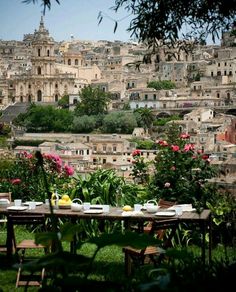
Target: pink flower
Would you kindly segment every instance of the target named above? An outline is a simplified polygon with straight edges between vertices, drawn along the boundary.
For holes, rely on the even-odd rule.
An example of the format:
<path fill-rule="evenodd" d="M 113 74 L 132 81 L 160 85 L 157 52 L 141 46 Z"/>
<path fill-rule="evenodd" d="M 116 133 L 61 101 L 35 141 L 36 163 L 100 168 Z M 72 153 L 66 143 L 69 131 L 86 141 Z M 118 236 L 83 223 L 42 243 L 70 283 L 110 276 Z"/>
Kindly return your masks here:
<path fill-rule="evenodd" d="M 165 188 L 169 188 L 171 184 L 168 182 L 167 181 L 164 185 Z"/>
<path fill-rule="evenodd" d="M 21 179 L 17 178 L 11 180 L 12 185 L 19 185 L 21 183 Z"/>
<path fill-rule="evenodd" d="M 74 168 L 73 167 L 68 165 L 64 165 L 64 170 L 67 176 L 72 176 L 74 173 Z"/>
<path fill-rule="evenodd" d="M 180 136 L 181 139 L 186 139 L 190 138 L 190 135 L 186 133 L 182 133 Z"/>
<path fill-rule="evenodd" d="M 177 167 L 173 166 L 172 165 L 171 170 L 175 171 L 177 169 L 175 168 Z"/>
<path fill-rule="evenodd" d="M 184 147 L 184 151 L 186 152 L 195 150 L 194 149 L 194 144 L 186 144 Z"/>
<path fill-rule="evenodd" d="M 178 145 L 171 145 L 171 148 L 173 152 L 176 152 L 180 150 L 178 149 L 180 149 Z"/>
<path fill-rule="evenodd" d="M 141 152 L 141 151 L 137 149 L 133 151 L 132 154 L 133 157 L 138 156 L 140 156 Z"/>
<path fill-rule="evenodd" d="M 168 146 L 168 145 L 167 141 L 163 140 L 159 140 L 158 143 L 160 146 Z"/>

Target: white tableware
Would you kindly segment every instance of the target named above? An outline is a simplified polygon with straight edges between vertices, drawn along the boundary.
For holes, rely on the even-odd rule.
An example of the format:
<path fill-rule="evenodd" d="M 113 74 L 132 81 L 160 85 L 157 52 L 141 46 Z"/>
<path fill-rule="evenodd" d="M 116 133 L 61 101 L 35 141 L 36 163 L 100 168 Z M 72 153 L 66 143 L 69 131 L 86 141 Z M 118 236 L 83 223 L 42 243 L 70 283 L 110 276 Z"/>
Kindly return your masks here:
<path fill-rule="evenodd" d="M 108 213 L 110 210 L 110 206 L 108 205 L 103 205 L 103 211 L 104 213 Z"/>
<path fill-rule="evenodd" d="M 45 199 L 45 207 L 48 208 L 49 208 L 50 202 L 49 204 L 49 199 Z"/>
<path fill-rule="evenodd" d="M 173 209 L 173 211 L 159 211 L 155 213 L 156 216 L 163 217 L 171 217 L 176 215 L 176 213 Z"/>
<path fill-rule="evenodd" d="M 103 209 L 103 205 L 97 204 L 90 204 L 90 209 Z"/>
<path fill-rule="evenodd" d="M 26 206 L 11 206 L 6 208 L 9 210 L 12 211 L 23 211 L 28 209 L 28 207 Z"/>
<path fill-rule="evenodd" d="M 159 208 L 158 203 L 154 200 L 149 200 L 146 204 L 145 203 L 146 207 L 147 212 L 152 213 L 153 213 L 157 212 Z"/>
<path fill-rule="evenodd" d="M 30 202 L 29 202 L 28 206 L 30 211 L 31 210 L 32 210 L 36 208 L 36 202 L 32 201 Z"/>
<path fill-rule="evenodd" d="M 35 203 L 35 206 L 39 206 L 43 204 L 43 202 L 32 201 L 27 201 L 23 203 L 23 205 L 27 206 L 31 206 L 29 205 L 33 202 Z M 47 200 L 48 200 L 48 199 L 47 198 Z"/>
<path fill-rule="evenodd" d="M 87 209 L 89 210 L 85 210 L 84 213 L 85 214 L 99 214 L 103 213 L 103 209 Z"/>
<path fill-rule="evenodd" d="M 82 211 L 83 207 L 83 202 L 78 198 L 76 198 L 72 200 L 71 206 L 71 210 L 77 212 Z"/>
<path fill-rule="evenodd" d="M 90 202 L 85 202 L 84 201 L 83 206 L 84 211 L 86 211 L 90 209 Z"/>
<path fill-rule="evenodd" d="M 21 206 L 22 202 L 22 200 L 20 199 L 15 199 L 14 202 L 15 206 Z"/>
<path fill-rule="evenodd" d="M 138 212 L 141 211 L 142 207 L 142 205 L 140 204 L 134 204 L 134 211 Z"/>
<path fill-rule="evenodd" d="M 10 204 L 10 201 L 8 199 L 2 198 L 4 199 L 0 199 L 0 207 L 5 207 Z"/>
<path fill-rule="evenodd" d="M 179 208 L 183 209 L 182 210 L 182 212 L 192 212 L 197 210 L 194 208 L 192 208 L 192 204 L 178 204 L 173 206 L 172 205 L 169 209 L 168 207 L 168 210 L 175 210 Z"/>

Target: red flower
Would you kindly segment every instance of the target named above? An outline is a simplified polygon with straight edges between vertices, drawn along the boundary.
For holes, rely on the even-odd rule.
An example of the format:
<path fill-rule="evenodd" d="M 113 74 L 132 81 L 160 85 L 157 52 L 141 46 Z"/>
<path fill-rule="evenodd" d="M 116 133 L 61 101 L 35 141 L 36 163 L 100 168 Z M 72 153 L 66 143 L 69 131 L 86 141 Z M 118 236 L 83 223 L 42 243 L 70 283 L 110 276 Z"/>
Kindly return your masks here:
<path fill-rule="evenodd" d="M 171 148 L 173 152 L 176 152 L 180 150 L 178 149 L 180 149 L 178 145 L 171 145 Z"/>
<path fill-rule="evenodd" d="M 13 185 L 17 185 L 21 183 L 21 179 L 17 178 L 13 179 L 12 178 L 11 182 Z"/>
<path fill-rule="evenodd" d="M 137 149 L 133 151 L 132 154 L 133 157 L 138 156 L 140 156 L 141 152 L 141 151 Z"/>

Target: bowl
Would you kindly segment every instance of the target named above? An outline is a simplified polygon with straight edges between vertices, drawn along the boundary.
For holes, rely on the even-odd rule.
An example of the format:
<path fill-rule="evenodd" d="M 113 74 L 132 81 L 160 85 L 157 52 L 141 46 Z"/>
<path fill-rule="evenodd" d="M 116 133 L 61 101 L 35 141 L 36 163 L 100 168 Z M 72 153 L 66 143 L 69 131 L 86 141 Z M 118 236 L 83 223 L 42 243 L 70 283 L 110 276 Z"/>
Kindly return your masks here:
<path fill-rule="evenodd" d="M 3 199 L 5 198 L 1 199 L 0 200 L 0 207 L 5 207 L 10 204 L 10 201 L 7 199 Z"/>
<path fill-rule="evenodd" d="M 81 200 L 77 198 L 73 200 L 71 204 L 71 210 L 77 212 L 83 211 L 82 210 L 83 208 L 83 204 Z"/>

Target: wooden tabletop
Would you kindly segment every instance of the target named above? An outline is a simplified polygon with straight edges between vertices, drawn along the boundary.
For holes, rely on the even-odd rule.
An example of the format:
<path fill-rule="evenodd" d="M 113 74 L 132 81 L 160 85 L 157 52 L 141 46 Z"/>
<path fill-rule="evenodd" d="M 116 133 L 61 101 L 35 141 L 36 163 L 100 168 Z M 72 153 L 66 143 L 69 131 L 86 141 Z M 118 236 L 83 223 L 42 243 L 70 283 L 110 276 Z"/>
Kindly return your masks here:
<path fill-rule="evenodd" d="M 70 209 L 54 209 L 54 214 L 59 217 L 66 217 L 82 219 L 91 219 L 116 220 L 123 220 L 146 221 L 161 220 L 171 218 L 175 218 L 181 221 L 205 221 L 209 220 L 211 212 L 207 209 L 203 210 L 200 214 L 195 211 L 187 212 L 183 212 L 182 216 L 177 216 L 177 215 L 169 217 L 163 216 L 158 216 L 153 213 L 148 213 L 147 211 L 143 211 L 143 214 L 124 216 L 124 213 L 121 207 L 110 207 L 110 211 L 108 213 L 92 214 L 86 214 L 82 211 L 78 212 L 73 211 Z M 24 214 L 43 214 L 48 217 L 50 216 L 50 211 L 48 207 L 44 204 L 35 207 L 37 208 L 30 210 L 29 209 L 22 211 L 11 211 L 6 208 L 8 207 L 0 207 L 0 214 L 4 214 L 7 215 L 13 213 Z M 160 209 L 164 211 L 166 209 Z M 13 204 L 10 205 L 13 206 Z"/>

